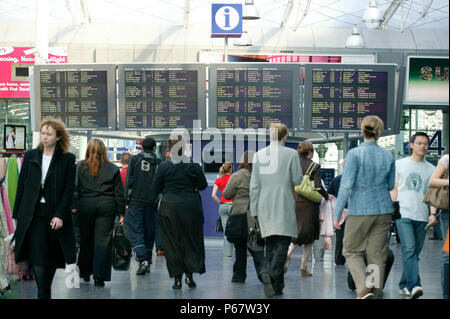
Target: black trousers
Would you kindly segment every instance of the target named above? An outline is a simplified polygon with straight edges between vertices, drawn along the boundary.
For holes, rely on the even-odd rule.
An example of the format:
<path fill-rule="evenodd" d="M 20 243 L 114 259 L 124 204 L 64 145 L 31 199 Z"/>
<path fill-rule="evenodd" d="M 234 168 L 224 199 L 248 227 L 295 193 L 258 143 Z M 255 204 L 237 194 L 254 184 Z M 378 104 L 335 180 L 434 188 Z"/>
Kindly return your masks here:
<path fill-rule="evenodd" d="M 276 293 L 282 292 L 282 290 L 284 287 L 284 265 L 287 257 L 288 249 L 292 239 L 291 237 L 274 235 L 276 236 L 272 236 L 266 237 L 266 267 L 271 277 L 272 281 L 272 285 Z"/>
<path fill-rule="evenodd" d="M 234 243 L 236 260 L 233 266 L 233 276 L 232 281 L 239 282 L 243 282 L 246 280 L 247 254 L 247 250 L 249 251 L 252 257 L 257 275 L 259 280 L 262 282 L 261 273 L 265 271 L 265 265 L 264 246 L 260 246 L 260 249 L 252 249 L 247 246 L 247 241 L 243 242 L 238 242 Z"/>
<path fill-rule="evenodd" d="M 346 261 L 345 257 L 342 255 L 343 247 L 343 242 L 345 227 L 345 222 L 341 225 L 341 229 L 336 229 L 336 235 L 335 254 L 335 261 L 336 265 L 344 265 Z"/>
<path fill-rule="evenodd" d="M 33 270 L 34 268 L 36 282 L 38 290 L 38 294 L 37 299 L 51 299 L 51 287 L 54 276 L 56 271 L 56 267 L 52 266 L 44 265 L 33 265 Z"/>
<path fill-rule="evenodd" d="M 78 259 L 78 264 L 81 277 L 93 275 L 95 279 L 100 279 L 106 281 L 111 281 L 112 251 L 112 237 L 115 218 L 116 206 L 114 199 L 107 197 L 99 198 L 91 197 L 89 198 L 81 198 L 79 202 L 78 212 L 77 210 L 79 224 L 80 238 L 80 249 Z"/>

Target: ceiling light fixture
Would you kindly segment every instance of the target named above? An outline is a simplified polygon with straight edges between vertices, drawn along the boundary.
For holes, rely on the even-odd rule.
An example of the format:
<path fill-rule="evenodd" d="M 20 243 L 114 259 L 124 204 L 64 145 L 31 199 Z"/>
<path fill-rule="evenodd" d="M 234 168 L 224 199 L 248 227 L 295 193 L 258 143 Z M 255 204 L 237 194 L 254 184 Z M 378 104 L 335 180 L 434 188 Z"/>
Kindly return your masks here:
<path fill-rule="evenodd" d="M 233 45 L 236 46 L 252 46 L 252 40 L 247 31 L 243 31 L 243 32 L 240 38 L 239 38 L 235 41 L 234 41 Z"/>
<path fill-rule="evenodd" d="M 364 40 L 360 34 L 358 29 L 355 25 L 352 30 L 352 34 L 347 38 L 345 47 L 346 46 L 348 48 L 364 48 L 365 44 Z"/>
<path fill-rule="evenodd" d="M 254 0 L 245 0 L 245 4 L 243 10 L 243 20 L 255 20 L 260 19 L 260 17 L 258 9 L 256 8 L 254 4 Z"/>
<path fill-rule="evenodd" d="M 382 22 L 382 17 L 376 0 L 369 0 L 369 6 L 365 11 L 362 20 L 366 24 L 368 28 L 373 29 L 377 28 L 380 22 L 381 20 Z"/>

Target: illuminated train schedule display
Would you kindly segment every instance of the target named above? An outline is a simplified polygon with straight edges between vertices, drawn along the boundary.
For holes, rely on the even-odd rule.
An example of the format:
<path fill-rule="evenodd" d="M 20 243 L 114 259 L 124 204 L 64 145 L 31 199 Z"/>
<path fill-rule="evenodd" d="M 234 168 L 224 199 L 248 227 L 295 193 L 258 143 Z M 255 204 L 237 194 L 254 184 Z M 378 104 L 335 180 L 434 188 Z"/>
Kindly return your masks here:
<path fill-rule="evenodd" d="M 282 123 L 291 129 L 299 127 L 299 100 L 300 66 L 295 64 L 237 64 L 213 64 L 210 68 L 210 88 L 209 127 L 216 127 L 220 129 L 233 128 L 269 128 L 271 123 Z"/>
<path fill-rule="evenodd" d="M 115 67 L 112 65 L 64 65 L 52 66 L 46 65 L 44 66 L 34 66 L 32 79 L 33 95 L 32 104 L 35 111 L 36 128 L 42 119 L 48 116 L 56 117 L 62 120 L 68 129 L 105 130 L 116 130 L 115 78 Z"/>
<path fill-rule="evenodd" d="M 305 69 L 305 131 L 359 131 L 363 117 L 370 115 L 377 115 L 382 119 L 385 125 L 385 131 L 391 131 L 394 125 L 395 65 L 386 64 L 372 65 L 317 64 L 306 64 Z"/>
<path fill-rule="evenodd" d="M 192 128 L 195 120 L 200 120 L 204 128 L 206 123 L 206 66 L 201 64 L 130 64 L 128 65 L 119 65 L 119 126 L 121 130 Z"/>

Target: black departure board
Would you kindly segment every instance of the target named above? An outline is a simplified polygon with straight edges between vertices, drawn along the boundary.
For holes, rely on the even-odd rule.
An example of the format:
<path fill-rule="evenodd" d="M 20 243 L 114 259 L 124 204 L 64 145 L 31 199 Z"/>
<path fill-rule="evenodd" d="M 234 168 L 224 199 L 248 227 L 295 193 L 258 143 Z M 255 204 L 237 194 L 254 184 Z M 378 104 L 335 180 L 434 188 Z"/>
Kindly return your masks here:
<path fill-rule="evenodd" d="M 232 128 L 269 128 L 272 123 L 283 123 L 289 128 L 297 128 L 299 124 L 299 77 L 300 69 L 299 65 L 275 64 L 258 66 L 237 64 L 225 65 L 211 65 L 210 82 L 210 97 L 211 105 L 209 109 L 210 117 L 209 126 L 221 129 Z"/>
<path fill-rule="evenodd" d="M 394 106 L 394 65 L 365 65 L 353 66 L 338 64 L 328 65 L 306 65 L 305 72 L 305 112 L 306 116 L 305 127 L 310 130 L 327 131 L 356 131 L 360 130 L 362 118 L 369 115 L 376 115 L 382 119 L 387 130 L 391 121 L 389 117 L 393 114 Z"/>
<path fill-rule="evenodd" d="M 116 115 L 115 98 L 115 73 L 114 66 L 89 68 L 83 68 L 79 66 L 64 65 L 64 67 L 58 66 L 35 66 L 34 91 L 36 97 L 37 107 L 36 121 L 38 122 L 44 118 L 49 116 L 60 118 L 65 124 L 68 129 L 106 130 L 115 129 L 115 119 Z"/>
<path fill-rule="evenodd" d="M 204 124 L 206 97 L 206 70 L 204 65 L 196 64 L 174 65 L 162 65 L 158 64 L 144 65 L 125 65 L 119 66 L 119 104 L 120 128 L 124 130 L 192 128 L 195 120 L 199 120 Z"/>

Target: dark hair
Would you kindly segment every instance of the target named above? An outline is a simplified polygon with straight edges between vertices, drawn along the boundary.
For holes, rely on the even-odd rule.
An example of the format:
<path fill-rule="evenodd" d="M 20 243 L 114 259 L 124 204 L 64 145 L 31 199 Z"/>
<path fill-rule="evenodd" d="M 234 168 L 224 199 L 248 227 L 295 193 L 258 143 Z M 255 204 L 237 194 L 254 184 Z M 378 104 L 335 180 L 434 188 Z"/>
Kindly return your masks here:
<path fill-rule="evenodd" d="M 245 151 L 241 158 L 239 166 L 238 165 L 238 170 L 244 168 L 252 172 L 252 161 L 254 154 L 254 152 L 252 151 Z"/>
<path fill-rule="evenodd" d="M 151 137 L 146 137 L 142 142 L 142 147 L 144 151 L 145 152 L 149 152 L 153 150 L 153 149 L 156 145 L 156 141 Z"/>
<path fill-rule="evenodd" d="M 430 139 L 428 135 L 424 132 L 416 132 L 415 134 L 411 136 L 410 143 L 414 143 L 417 137 L 420 136 L 426 137 L 428 141 L 428 143 L 430 143 Z"/>
<path fill-rule="evenodd" d="M 127 152 L 124 152 L 121 154 L 120 161 L 123 164 L 129 164 L 130 158 L 131 158 L 131 154 Z"/>
<path fill-rule="evenodd" d="M 173 136 L 169 137 L 168 144 L 168 151 L 171 153 L 172 148 L 177 144 L 180 143 L 180 147 L 181 146 L 178 150 L 178 156 L 182 156 L 185 146 L 185 140 L 184 140 L 182 135 L 178 135 L 177 137 Z"/>
<path fill-rule="evenodd" d="M 301 156 L 306 158 L 309 154 L 310 152 L 314 153 L 314 148 L 312 143 L 307 141 L 303 141 L 298 144 L 297 150 L 298 152 Z"/>

